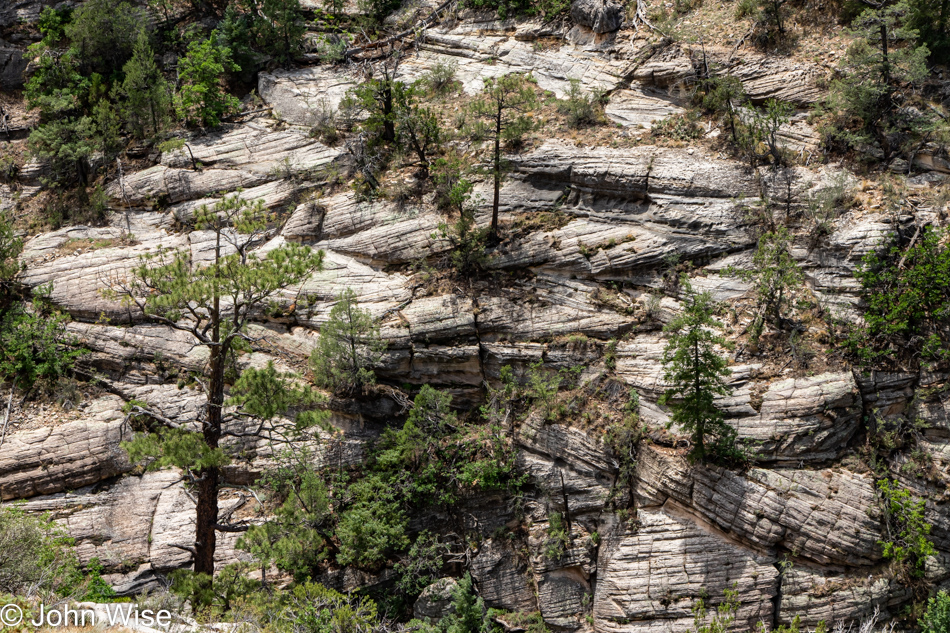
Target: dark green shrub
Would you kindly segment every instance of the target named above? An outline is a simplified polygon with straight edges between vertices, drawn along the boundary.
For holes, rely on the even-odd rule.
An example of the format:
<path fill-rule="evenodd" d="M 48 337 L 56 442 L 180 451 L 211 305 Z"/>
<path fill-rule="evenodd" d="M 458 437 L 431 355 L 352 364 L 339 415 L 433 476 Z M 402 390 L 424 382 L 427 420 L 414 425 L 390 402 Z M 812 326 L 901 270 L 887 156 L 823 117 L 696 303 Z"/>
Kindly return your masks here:
<path fill-rule="evenodd" d="M 920 361 L 940 362 L 948 360 L 948 342 L 944 327 L 950 311 L 950 249 L 943 243 L 945 231 L 927 226 L 922 229 L 916 242 L 904 249 L 896 244 L 882 250 L 869 252 L 854 274 L 862 286 L 861 297 L 865 306 L 863 326 L 852 326 L 846 343 L 851 352 L 866 363 L 878 363 L 892 356 L 915 363 Z"/>
<path fill-rule="evenodd" d="M 919 622 L 922 633 L 946 633 L 950 632 L 950 595 L 945 591 L 940 591 L 936 596 L 932 597 L 928 600 L 926 612 Z"/>
<path fill-rule="evenodd" d="M 147 17 L 144 11 L 122 0 L 88 0 L 73 11 L 71 21 L 65 26 L 65 33 L 69 40 L 85 73 L 98 73 L 108 80 L 119 73 L 126 62 L 132 56 L 135 44 L 141 32 L 146 29 Z"/>
<path fill-rule="evenodd" d="M 337 302 L 331 310 L 328 321 L 320 329 L 320 338 L 317 346 L 311 354 L 310 363 L 318 384 L 338 392 L 349 392 L 375 383 L 374 367 L 379 363 L 386 346 L 380 336 L 379 325 L 369 312 L 360 308 L 353 290 L 348 288 L 337 298 Z"/>
<path fill-rule="evenodd" d="M 603 92 L 596 90 L 588 94 L 581 88 L 579 80 L 571 78 L 567 99 L 558 105 L 559 111 L 566 116 L 569 127 L 574 128 L 579 128 L 600 123 L 603 119 Z"/>
<path fill-rule="evenodd" d="M 919 86 L 928 74 L 926 63 L 929 52 L 926 46 L 916 46 L 917 32 L 905 24 L 906 3 L 899 3 L 877 9 L 867 9 L 853 22 L 853 40 L 840 64 L 840 78 L 833 81 L 827 105 L 832 115 L 831 122 L 823 129 L 824 143 L 834 149 L 858 149 L 865 152 L 873 146 L 886 161 L 903 152 L 942 127 L 929 110 L 905 107 L 914 87 Z"/>

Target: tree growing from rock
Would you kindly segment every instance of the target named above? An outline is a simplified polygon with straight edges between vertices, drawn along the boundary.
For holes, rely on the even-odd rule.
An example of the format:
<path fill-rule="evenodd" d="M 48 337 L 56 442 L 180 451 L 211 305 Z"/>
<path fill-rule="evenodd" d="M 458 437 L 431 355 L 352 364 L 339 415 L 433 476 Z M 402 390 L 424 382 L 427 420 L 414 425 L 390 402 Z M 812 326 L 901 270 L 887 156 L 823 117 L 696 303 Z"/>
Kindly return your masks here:
<path fill-rule="evenodd" d="M 244 531 L 246 527 L 219 522 L 218 494 L 221 468 L 230 461 L 222 440 L 229 437 L 261 436 L 264 426 L 244 432 L 233 429 L 235 419 L 272 419 L 279 404 L 304 403 L 305 394 L 293 387 L 286 376 L 271 376 L 266 389 L 257 389 L 231 414 L 225 414 L 225 373 L 236 351 L 251 342 L 246 330 L 253 314 L 283 290 L 298 285 L 322 267 L 323 253 L 302 245 L 290 244 L 259 254 L 254 251 L 274 230 L 261 200 L 251 204 L 238 195 L 226 197 L 210 208 L 202 207 L 195 215 L 195 227 L 210 231 L 214 248 L 209 262 L 194 259 L 187 250 L 161 250 L 145 257 L 127 278 L 115 278 L 105 292 L 108 297 L 121 300 L 143 319 L 186 332 L 210 353 L 204 373 L 193 376 L 207 400 L 199 429 L 179 424 L 138 403 L 131 403 L 130 410 L 149 433 L 139 434 L 126 448 L 134 460 L 151 459 L 151 467 L 181 467 L 195 493 L 197 510 L 194 548 L 182 547 L 191 551 L 199 584 L 208 585 L 213 573 L 217 531 Z"/>
<path fill-rule="evenodd" d="M 935 118 L 918 109 L 903 107 L 916 86 L 920 85 L 928 73 L 926 63 L 929 52 L 925 45 L 916 46 L 918 33 L 906 25 L 907 6 L 903 2 L 892 5 L 865 3 L 871 5 L 852 24 L 854 39 L 840 65 L 840 78 L 832 83 L 828 106 L 837 116 L 831 127 L 825 130 L 825 141 L 832 145 L 838 143 L 846 146 L 877 145 L 885 160 L 889 160 L 910 145 L 928 137 L 937 127 Z"/>
<path fill-rule="evenodd" d="M 804 277 L 797 263 L 790 253 L 791 237 L 786 227 L 779 227 L 763 235 L 759 240 L 757 248 L 752 260 L 752 266 L 747 268 L 728 267 L 725 272 L 753 283 L 757 304 L 757 310 L 755 318 L 749 329 L 751 339 L 757 342 L 766 322 L 781 327 L 785 320 L 785 314 L 791 303 L 791 291 L 803 283 Z"/>
<path fill-rule="evenodd" d="M 471 106 L 471 113 L 485 126 L 482 130 L 492 145 L 491 168 L 493 187 L 492 217 L 488 238 L 490 242 L 498 243 L 498 217 L 500 198 L 500 185 L 506 165 L 501 154 L 502 142 L 513 143 L 520 142 L 523 137 L 533 126 L 531 120 L 525 115 L 538 104 L 533 86 L 525 75 L 511 73 L 501 77 L 485 79 L 483 91 Z"/>
<path fill-rule="evenodd" d="M 689 455 L 691 461 L 705 462 L 711 456 L 717 459 L 727 459 L 734 456 L 736 432 L 725 421 L 722 413 L 715 403 L 715 397 L 729 394 L 731 390 L 724 379 L 732 373 L 727 366 L 727 361 L 715 348 L 727 344 L 725 339 L 713 331 L 717 324 L 713 318 L 714 304 L 708 292 L 696 293 L 684 278 L 683 313 L 665 327 L 668 337 L 663 356 L 664 379 L 670 386 L 659 400 L 671 408 L 671 421 L 691 434 L 692 446 Z"/>
<path fill-rule="evenodd" d="M 320 339 L 311 356 L 311 364 L 317 382 L 323 386 L 338 392 L 350 392 L 376 382 L 373 367 L 379 363 L 386 346 L 380 336 L 378 323 L 368 311 L 359 308 L 353 289 L 346 288 L 339 296 L 336 304 L 331 310 L 328 321 L 320 330 Z"/>

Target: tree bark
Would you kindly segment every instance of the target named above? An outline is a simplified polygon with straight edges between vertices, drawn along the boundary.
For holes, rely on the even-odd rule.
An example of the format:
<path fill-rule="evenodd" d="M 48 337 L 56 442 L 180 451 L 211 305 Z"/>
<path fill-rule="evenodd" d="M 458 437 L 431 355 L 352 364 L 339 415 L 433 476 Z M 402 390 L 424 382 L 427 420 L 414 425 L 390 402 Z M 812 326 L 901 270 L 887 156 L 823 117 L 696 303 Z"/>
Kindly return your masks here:
<path fill-rule="evenodd" d="M 497 243 L 498 239 L 498 219 L 500 196 L 500 138 L 502 123 L 502 112 L 503 104 L 499 99 L 496 117 L 496 126 L 494 142 L 494 190 L 491 225 L 489 236 L 490 243 Z"/>

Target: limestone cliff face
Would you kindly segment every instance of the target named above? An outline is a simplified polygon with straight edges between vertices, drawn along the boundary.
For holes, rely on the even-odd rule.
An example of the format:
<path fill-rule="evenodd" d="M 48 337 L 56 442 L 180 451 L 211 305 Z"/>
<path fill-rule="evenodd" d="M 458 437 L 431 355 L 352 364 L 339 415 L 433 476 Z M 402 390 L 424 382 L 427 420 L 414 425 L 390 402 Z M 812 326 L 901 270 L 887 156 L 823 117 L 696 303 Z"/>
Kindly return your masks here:
<path fill-rule="evenodd" d="M 130 433 L 121 407 L 131 399 L 144 400 L 178 424 L 195 424 L 203 406 L 200 394 L 168 379 L 168 368 L 199 369 L 205 353 L 180 331 L 136 321 L 126 308 L 99 293 L 106 280 L 127 275 L 140 256 L 161 247 L 186 249 L 197 259 L 210 257 L 209 233 L 182 230 L 195 209 L 235 190 L 289 216 L 267 249 L 290 240 L 326 250 L 325 269 L 304 284 L 314 301 L 312 313 L 258 320 L 255 333 L 268 344 L 240 358 L 244 366 L 298 367 L 313 348 L 337 294 L 349 287 L 380 322 L 389 347 L 378 375 L 390 384 L 431 385 L 451 391 L 462 406 L 474 407 L 505 364 L 520 374 L 541 358 L 555 368 L 583 365 L 587 379 L 604 371 L 603 346 L 617 338 L 613 379 L 640 394 L 642 419 L 657 431 L 639 448 L 628 508 L 621 517 L 607 502 L 618 486 L 618 461 L 597 431 L 578 419 L 546 424 L 533 417 L 512 430 L 529 484 L 521 510 L 530 527 L 519 549 L 496 534 L 517 517 L 510 498 L 489 497 L 466 500 L 472 530 L 483 536 L 469 567 L 488 606 L 539 612 L 552 627 L 608 633 L 680 632 L 691 628 L 693 599 L 705 592 L 715 605 L 735 583 L 742 599 L 737 626 L 856 619 L 880 609 L 884 618 L 894 615 L 912 592 L 886 574 L 880 546 L 881 524 L 872 475 L 850 458 L 871 414 L 920 420 L 924 441 L 945 483 L 950 465 L 950 406 L 943 376 L 860 371 L 820 359 L 804 369 L 788 355 L 767 359 L 740 348 L 731 352 L 733 394 L 719 402 L 741 437 L 757 443 L 757 461 L 744 471 L 688 464 L 674 433 L 661 433 L 669 412 L 656 402 L 664 390 L 661 328 L 680 308 L 675 289 L 653 302 L 672 257 L 693 262 L 693 284 L 734 307 L 742 303 L 750 284 L 719 273 L 729 266 L 748 266 L 756 240 L 746 210 L 767 198 L 800 210 L 810 194 L 848 171 L 832 164 L 754 170 L 704 146 L 656 146 L 647 135 L 631 147 L 588 147 L 552 138 L 511 159 L 514 171 L 501 190 L 503 223 L 533 217 L 556 206 L 565 220 L 518 233 L 489 252 L 488 267 L 500 281 L 427 286 L 409 263 L 446 254 L 452 245 L 438 230 L 445 218 L 428 202 L 361 202 L 347 187 L 327 188 L 327 172 L 348 173 L 351 159 L 343 146 L 328 147 L 309 135 L 317 103 L 336 105 L 357 79 L 356 69 L 318 66 L 260 74 L 258 93 L 271 110 L 189 140 L 189 149 L 169 152 L 106 186 L 115 213 L 108 227 L 73 226 L 33 236 L 25 244 L 23 278 L 31 287 L 52 283 L 52 301 L 74 318 L 68 328 L 89 351 L 81 364 L 103 378 L 108 391 L 68 416 L 15 418 L 0 452 L 0 499 L 24 499 L 29 511 L 52 511 L 74 538 L 84 561 L 98 556 L 119 592 L 130 594 L 156 584 L 159 576 L 188 563 L 189 553 L 172 545 L 189 542 L 193 507 L 176 472 L 140 474 L 118 446 Z M 657 120 L 684 111 L 681 82 L 696 72 L 690 51 L 676 44 L 649 42 L 631 30 L 603 33 L 604 19 L 568 29 L 533 22 L 501 23 L 464 15 L 461 21 L 434 27 L 400 67 L 401 77 L 414 79 L 441 61 L 456 61 L 464 93 L 475 94 L 486 77 L 531 71 L 541 87 L 562 98 L 573 80 L 611 94 L 606 112 L 618 137 L 638 135 Z M 804 295 L 845 318 L 854 318 L 858 287 L 852 273 L 863 255 L 907 222 L 873 207 L 844 209 L 819 242 L 798 238 L 792 253 L 805 273 Z M 740 80 L 753 99 L 781 98 L 804 108 L 822 98 L 823 67 L 786 58 L 710 49 L 709 54 Z M 382 396 L 373 401 L 334 402 L 333 420 L 344 441 L 316 448 L 317 458 L 355 465 L 382 427 L 400 420 L 401 405 Z M 928 563 L 928 578 L 937 585 L 950 585 L 950 521 L 945 490 L 893 466 L 903 483 L 925 496 L 939 554 Z M 570 515 L 570 547 L 555 561 L 543 554 L 549 514 Z M 248 461 L 228 469 L 230 481 L 248 484 L 269 458 L 266 444 L 247 444 Z M 781 131 L 790 147 L 804 154 L 816 148 L 816 133 L 800 115 Z M 384 586 L 390 577 L 340 569 L 320 580 L 335 587 Z M 38 193 L 38 166 L 21 171 L 20 199 Z M 222 563 L 243 556 L 227 534 L 217 552 Z M 76 240 L 110 240 L 113 245 L 77 251 L 62 248 Z M 750 320 L 733 312 L 731 327 L 737 336 Z M 14 204 L 6 184 L 0 190 L 0 209 Z M 583 346 L 564 344 L 567 335 L 586 335 Z M 475 220 L 487 224 L 491 209 L 483 205 Z M 479 183 L 476 192 L 488 200 L 489 183 Z M 440 517 L 416 517 L 419 528 Z M 0 15 L 30 8 L 23 1 Z M 135 242 L 122 240 L 128 221 Z"/>

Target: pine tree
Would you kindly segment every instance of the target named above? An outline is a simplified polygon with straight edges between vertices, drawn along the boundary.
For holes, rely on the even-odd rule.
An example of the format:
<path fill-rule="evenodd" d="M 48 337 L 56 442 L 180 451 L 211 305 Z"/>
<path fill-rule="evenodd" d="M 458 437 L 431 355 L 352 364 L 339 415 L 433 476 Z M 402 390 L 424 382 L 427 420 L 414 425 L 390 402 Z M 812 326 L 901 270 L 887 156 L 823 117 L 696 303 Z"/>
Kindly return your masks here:
<path fill-rule="evenodd" d="M 194 41 L 189 44 L 187 55 L 179 62 L 179 75 L 181 86 L 175 102 L 178 117 L 190 124 L 211 127 L 219 125 L 222 117 L 237 111 L 240 106 L 239 100 L 224 90 L 221 85 L 225 73 L 241 70 L 232 60 L 230 48 L 219 43 L 218 33 L 214 30 L 207 39 Z"/>
<path fill-rule="evenodd" d="M 169 86 L 155 62 L 154 54 L 145 32 L 141 32 L 136 41 L 132 58 L 123 68 L 125 77 L 122 83 L 117 85 L 113 93 L 113 98 L 122 103 L 121 108 L 125 124 L 134 136 L 141 139 L 158 136 L 167 126 L 171 102 Z"/>
<path fill-rule="evenodd" d="M 457 585 L 453 590 L 453 600 L 454 612 L 442 621 L 439 628 L 443 629 L 446 633 L 481 633 L 492 629 L 486 616 L 486 610 L 483 599 L 475 594 L 472 581 L 470 575 L 466 573 L 464 577 L 459 580 Z"/>
<path fill-rule="evenodd" d="M 178 251 L 161 250 L 144 258 L 127 279 L 115 279 L 106 290 L 106 296 L 122 300 L 146 320 L 189 333 L 197 344 L 210 351 L 206 370 L 196 377 L 208 401 L 199 432 L 189 429 L 137 403 L 129 409 L 150 433 L 139 435 L 127 448 L 133 460 L 152 459 L 151 467 L 175 466 L 185 471 L 197 499 L 195 544 L 192 550 L 195 574 L 205 586 L 213 574 L 217 531 L 245 531 L 247 527 L 218 524 L 218 497 L 220 469 L 230 460 L 220 441 L 236 434 L 228 425 L 236 418 L 268 420 L 293 402 L 306 402 L 306 394 L 289 384 L 289 376 L 257 376 L 268 388 L 247 389 L 236 414 L 224 414 L 226 369 L 238 348 L 247 345 L 246 329 L 252 314 L 281 291 L 300 284 L 322 267 L 323 252 L 290 243 L 258 256 L 252 251 L 273 232 L 261 200 L 251 203 L 237 195 L 226 197 L 211 208 L 203 207 L 195 215 L 196 228 L 210 231 L 214 240 L 213 257 L 206 263 L 192 259 L 188 250 Z M 264 433 L 263 426 L 250 434 Z"/>
<path fill-rule="evenodd" d="M 663 357 L 665 372 L 664 379 L 671 386 L 661 398 L 661 404 L 667 404 L 672 408 L 671 422 L 691 433 L 692 445 L 689 459 L 705 462 L 710 453 L 717 458 L 727 457 L 734 450 L 735 430 L 726 423 L 714 400 L 716 395 L 726 395 L 731 392 L 724 379 L 731 373 L 727 366 L 727 361 L 714 347 L 726 345 L 726 340 L 712 330 L 717 325 L 713 318 L 714 305 L 708 292 L 695 293 L 684 278 L 683 313 L 667 325 L 668 340 Z M 711 435 L 713 442 L 707 441 Z"/>
<path fill-rule="evenodd" d="M 901 152 L 904 147 L 934 130 L 937 123 L 935 117 L 912 108 L 902 107 L 907 95 L 927 77 L 926 60 L 930 52 L 925 45 L 917 46 L 918 32 L 907 26 L 907 5 L 901 2 L 889 6 L 882 3 L 866 10 L 852 23 L 853 40 L 840 64 L 840 78 L 832 83 L 828 108 L 838 116 L 837 129 L 829 132 L 829 140 L 839 139 L 850 146 L 877 143 L 887 160 Z"/>
<path fill-rule="evenodd" d="M 790 291 L 803 283 L 804 278 L 800 268 L 790 253 L 791 237 L 786 227 L 780 227 L 763 235 L 759 240 L 751 268 L 727 268 L 726 273 L 753 282 L 757 300 L 757 314 L 750 328 L 752 339 L 757 340 L 766 322 L 781 326 L 784 318 L 784 314 L 791 304 Z"/>
<path fill-rule="evenodd" d="M 303 36 L 307 29 L 299 0 L 244 0 L 244 4 L 251 15 L 255 16 L 251 26 L 256 47 L 271 56 L 281 64 L 291 63 L 303 50 Z"/>
<path fill-rule="evenodd" d="M 337 392 L 347 392 L 375 382 L 375 376 L 372 369 L 381 359 L 386 344 L 380 339 L 379 326 L 370 313 L 359 308 L 354 291 L 347 288 L 339 297 L 329 316 L 328 322 L 320 328 L 320 340 L 311 357 L 311 365 L 318 383 Z"/>
<path fill-rule="evenodd" d="M 500 185 L 505 167 L 501 153 L 501 142 L 517 143 L 532 128 L 532 124 L 526 113 L 536 106 L 537 102 L 533 87 L 524 75 L 512 73 L 498 78 L 489 78 L 484 80 L 484 88 L 479 98 L 474 101 L 470 111 L 484 123 L 488 122 L 487 137 L 493 144 L 492 165 L 492 175 L 494 188 L 491 225 L 488 240 L 493 243 L 498 242 L 498 217 L 500 197 Z"/>

